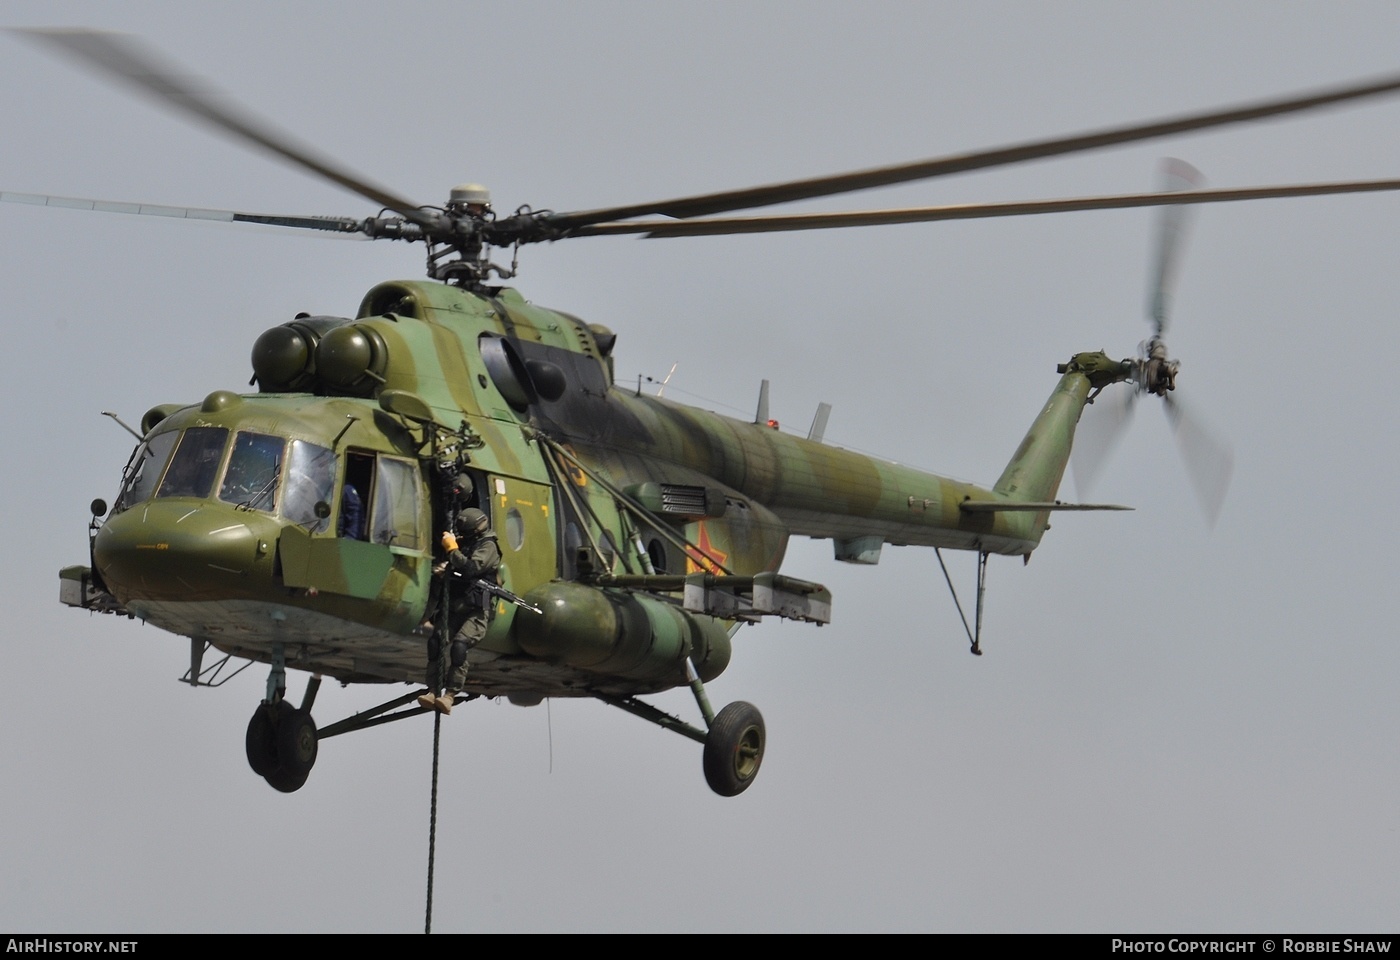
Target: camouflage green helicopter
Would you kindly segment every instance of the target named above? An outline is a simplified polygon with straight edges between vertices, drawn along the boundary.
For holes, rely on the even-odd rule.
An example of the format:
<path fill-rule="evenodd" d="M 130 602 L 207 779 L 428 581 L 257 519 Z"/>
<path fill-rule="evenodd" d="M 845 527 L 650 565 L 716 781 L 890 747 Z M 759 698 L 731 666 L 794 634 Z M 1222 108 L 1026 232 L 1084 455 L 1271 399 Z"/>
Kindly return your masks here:
<path fill-rule="evenodd" d="M 1193 477 L 1209 511 L 1217 510 L 1228 479 L 1228 453 L 1170 402 L 1178 369 L 1163 340 L 1183 204 L 1398 189 L 1398 180 L 1206 191 L 1182 176 L 1164 192 L 1079 199 L 779 216 L 723 217 L 719 214 L 1030 160 L 1287 113 L 1400 90 L 1397 78 L 1231 109 L 890 167 L 653 203 L 565 213 L 529 209 L 498 216 L 481 185 L 455 187 L 443 207 L 423 207 L 367 182 L 224 101 L 195 89 L 149 51 L 107 33 L 52 30 L 23 33 L 136 86 L 148 95 L 379 204 L 381 214 L 360 220 L 161 207 L 5 193 L 7 201 L 317 230 L 425 243 L 429 279 L 381 283 L 366 294 L 355 317 L 301 315 L 258 336 L 252 351 L 254 393 L 213 392 L 196 402 L 157 405 L 144 415 L 114 503 L 93 502 L 90 563 L 61 571 L 61 600 L 77 608 L 138 618 L 191 641 L 188 684 L 215 686 L 254 661 L 272 668 L 245 738 L 249 764 L 279 791 L 303 786 L 323 738 L 419 714 L 429 632 L 446 641 L 447 619 L 437 615 L 455 585 L 434 589 L 442 533 L 468 508 L 483 511 L 497 532 L 503 563 L 487 584 L 495 610 L 486 637 L 468 653 L 469 673 L 457 702 L 496 696 L 527 706 L 548 697 L 593 697 L 702 743 L 706 782 L 720 795 L 738 795 L 754 781 L 766 749 L 763 718 L 748 702 L 712 710 L 704 688 L 730 664 L 734 631 L 769 615 L 821 624 L 830 620 L 831 596 L 822 585 L 778 573 L 789 536 L 832 539 L 837 560 L 871 565 L 885 543 L 974 551 L 978 558 L 975 616 L 963 619 L 974 654 L 979 650 L 986 563 L 990 554 L 1030 557 L 1055 511 L 1121 508 L 1056 500 L 1082 410 L 1099 392 L 1121 382 L 1122 410 L 1141 392 L 1163 397 L 1183 439 L 1198 438 Z M 615 384 L 612 330 L 532 303 L 506 285 L 517 269 L 493 262 L 494 252 L 544 241 L 619 234 L 665 237 L 795 230 L 1138 206 L 1164 206 L 1152 336 L 1136 359 L 1081 352 L 1059 366 L 1060 380 L 998 480 L 986 487 L 950 480 L 825 444 L 823 407 L 805 438 L 774 429 L 763 391 L 752 423 L 728 418 Z M 322 676 L 346 683 L 408 684 L 410 691 L 348 719 L 319 728 L 310 714 Z M 693 690 L 703 724 L 686 723 L 641 699 L 686 684 Z M 288 668 L 312 675 L 298 706 L 286 698 Z"/>

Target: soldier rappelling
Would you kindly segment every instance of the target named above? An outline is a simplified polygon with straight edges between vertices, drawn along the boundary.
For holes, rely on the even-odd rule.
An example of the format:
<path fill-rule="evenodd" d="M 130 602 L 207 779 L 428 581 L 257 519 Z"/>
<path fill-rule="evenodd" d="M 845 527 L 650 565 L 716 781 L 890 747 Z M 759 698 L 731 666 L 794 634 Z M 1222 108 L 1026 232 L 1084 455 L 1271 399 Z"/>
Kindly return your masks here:
<path fill-rule="evenodd" d="M 477 508 L 467 508 L 457 514 L 453 530 L 445 531 L 440 539 L 446 558 L 435 566 L 434 597 L 438 602 L 429 609 L 441 609 L 444 590 L 448 613 L 446 624 L 431 631 L 427 652 L 427 691 L 417 700 L 422 705 L 449 714 L 456 696 L 464 686 L 467 673 L 467 652 L 485 637 L 494 607 L 494 596 L 486 584 L 494 587 L 501 560 L 497 538 L 485 513 Z M 450 636 L 450 664 L 444 685 L 441 678 L 443 663 L 441 639 Z"/>

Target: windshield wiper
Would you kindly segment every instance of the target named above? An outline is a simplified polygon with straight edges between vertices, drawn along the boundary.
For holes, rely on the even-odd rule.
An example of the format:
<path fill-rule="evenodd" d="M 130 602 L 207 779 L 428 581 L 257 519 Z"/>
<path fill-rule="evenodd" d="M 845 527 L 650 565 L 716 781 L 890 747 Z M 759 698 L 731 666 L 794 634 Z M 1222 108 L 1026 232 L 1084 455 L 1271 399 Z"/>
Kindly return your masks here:
<path fill-rule="evenodd" d="M 271 477 L 267 482 L 252 498 L 237 505 L 236 509 L 252 510 L 273 492 L 280 476 L 280 460 L 272 466 Z"/>

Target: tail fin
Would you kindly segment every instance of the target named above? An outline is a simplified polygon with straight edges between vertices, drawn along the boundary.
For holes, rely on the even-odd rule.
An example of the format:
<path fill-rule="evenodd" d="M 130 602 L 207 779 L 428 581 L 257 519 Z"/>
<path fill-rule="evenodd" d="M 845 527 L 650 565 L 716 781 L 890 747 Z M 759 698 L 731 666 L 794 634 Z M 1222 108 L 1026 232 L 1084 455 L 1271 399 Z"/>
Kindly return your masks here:
<path fill-rule="evenodd" d="M 1128 370 L 1121 361 L 1113 361 L 1104 352 L 1076 354 L 1069 363 L 1059 366 L 1062 378 L 993 488 L 994 492 L 1014 501 L 1047 502 L 1054 500 L 1069 460 L 1076 426 L 1090 391 L 1127 378 Z M 1047 514 L 1037 516 L 1036 535 L 1043 532 Z"/>

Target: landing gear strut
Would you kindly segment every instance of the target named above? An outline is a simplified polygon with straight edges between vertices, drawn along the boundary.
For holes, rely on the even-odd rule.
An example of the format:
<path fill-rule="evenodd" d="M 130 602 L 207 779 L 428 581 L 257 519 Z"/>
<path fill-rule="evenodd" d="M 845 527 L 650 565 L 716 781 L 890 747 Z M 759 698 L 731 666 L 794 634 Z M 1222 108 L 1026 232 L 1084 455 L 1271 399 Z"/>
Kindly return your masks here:
<path fill-rule="evenodd" d="M 319 729 L 310 714 L 321 680 L 314 675 L 309 682 L 300 707 L 294 707 L 284 699 L 285 689 L 269 683 L 269 699 L 259 704 L 249 722 L 245 741 L 249 766 L 277 790 L 290 793 L 299 789 L 305 782 L 316 760 L 320 740 L 379 725 L 422 715 L 431 711 L 413 704 L 424 690 L 420 688 Z M 457 703 L 464 703 L 478 698 L 481 694 L 471 693 L 458 696 Z M 704 733 L 695 730 L 696 739 L 704 740 Z"/>
<path fill-rule="evenodd" d="M 703 744 L 703 769 L 707 784 L 720 796 L 735 796 L 747 789 L 755 779 L 762 761 L 766 743 L 766 729 L 761 713 L 749 702 L 735 701 L 714 714 L 693 664 L 687 659 L 686 675 L 708 729 L 702 730 L 635 698 L 624 698 L 595 694 L 597 699 Z"/>
<path fill-rule="evenodd" d="M 761 764 L 766 740 L 766 731 L 761 713 L 750 703 L 738 701 L 725 706 L 718 714 L 714 713 L 693 663 L 688 657 L 686 664 L 687 679 L 709 730 L 704 738 L 703 767 L 707 783 L 714 792 L 722 796 L 734 796 L 744 791 L 752 782 Z"/>

